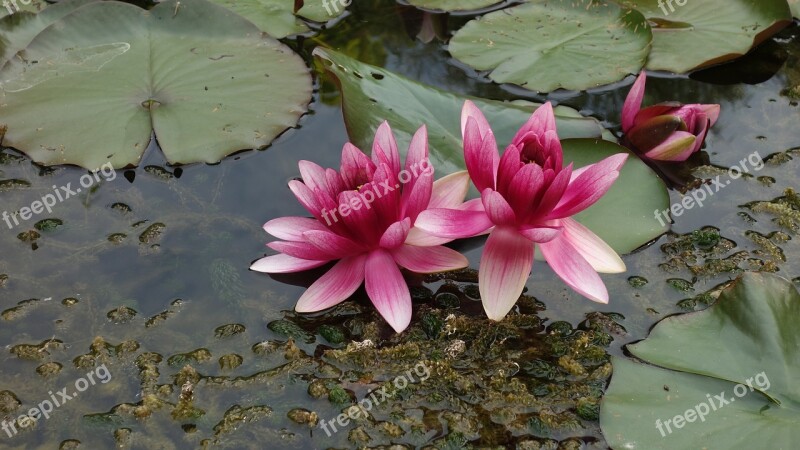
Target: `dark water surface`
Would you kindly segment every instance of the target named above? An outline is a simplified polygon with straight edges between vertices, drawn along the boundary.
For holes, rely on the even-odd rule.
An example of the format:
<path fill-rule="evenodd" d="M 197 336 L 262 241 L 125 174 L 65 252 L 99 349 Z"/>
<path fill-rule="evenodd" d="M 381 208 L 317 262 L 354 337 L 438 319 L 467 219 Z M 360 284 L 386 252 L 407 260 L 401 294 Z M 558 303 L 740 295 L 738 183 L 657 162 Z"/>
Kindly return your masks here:
<path fill-rule="evenodd" d="M 341 147 L 347 139 L 335 84 L 320 78 L 309 114 L 265 151 L 242 152 L 216 165 L 167 166 L 158 148 L 149 149 L 138 169 L 116 172 L 116 177 L 57 204 L 53 210 L 12 228 L 0 224 L 0 333 L 0 396 L 0 418 L 14 418 L 66 387 L 73 393 L 76 380 L 104 365 L 109 376 L 54 410 L 50 418 L 10 437 L 0 429 L 0 448 L 55 448 L 68 439 L 82 442 L 81 448 L 126 448 L 159 449 L 209 447 L 236 448 L 355 448 L 352 424 L 331 437 L 302 423 L 305 408 L 323 419 L 335 418 L 344 406 L 309 394 L 309 383 L 322 378 L 339 385 L 360 399 L 376 387 L 375 381 L 396 377 L 390 361 L 371 361 L 372 367 L 323 355 L 323 350 L 374 336 L 392 338 L 361 292 L 344 309 L 309 320 L 291 313 L 310 276 L 273 277 L 248 271 L 249 263 L 266 254 L 263 222 L 279 216 L 306 214 L 287 188 L 287 181 L 298 176 L 297 161 L 307 158 L 327 167 L 338 167 Z M 536 263 L 526 292 L 547 307 L 538 313 L 544 326 L 563 320 L 576 327 L 593 311 L 621 313 L 608 352 L 621 356 L 621 345 L 644 338 L 652 325 L 670 314 L 704 307 L 707 297 L 694 298 L 735 277 L 739 270 L 769 269 L 791 279 L 799 276 L 797 235 L 741 205 L 757 200 L 772 200 L 797 187 L 800 150 L 800 32 L 795 26 L 773 39 L 746 60 L 692 77 L 650 77 L 646 102 L 671 100 L 722 104 L 722 117 L 708 137 L 705 159 L 725 170 L 757 151 L 761 157 L 796 149 L 770 159 L 753 177 L 736 180 L 705 203 L 676 218 L 673 233 L 624 258 L 629 270 L 624 274 L 603 276 L 612 295 L 609 306 L 595 305 L 568 289 L 543 262 Z M 374 412 L 375 422 L 365 426 L 372 445 L 424 446 L 456 431 L 473 445 L 511 449 L 523 438 L 540 438 L 543 448 L 606 448 L 597 423 L 584 415 L 572 429 L 541 431 L 526 419 L 541 410 L 484 401 L 496 372 L 448 401 L 427 396 L 424 406 L 413 394 Z M 451 60 L 441 39 L 426 44 L 414 38 L 421 14 L 388 1 L 365 1 L 351 6 L 351 13 L 331 30 L 290 43 L 308 59 L 315 45 L 325 45 L 419 81 L 451 91 L 497 99 L 542 98 L 489 83 Z M 8 148 L 1 153 L 0 180 L 24 180 L 30 187 L 15 187 L 8 181 L 0 189 L 0 210 L 14 211 L 69 183 L 75 188 L 85 171 L 72 167 L 41 168 Z M 588 93 L 555 93 L 549 99 L 577 108 L 615 127 L 631 78 L 618 85 Z M 508 353 L 489 361 L 475 355 L 460 364 L 470 373 L 495 370 L 501 365 L 524 367 L 530 356 L 525 349 L 553 329 L 529 327 L 515 339 L 492 341 L 491 347 L 508 345 Z M 329 318 L 347 332 L 344 344 L 334 343 L 316 333 Z M 449 311 L 481 322 L 480 302 L 461 299 L 461 307 Z M 531 389 L 538 386 L 537 376 L 523 370 L 517 377 Z M 241 324 L 245 332 L 229 336 L 216 329 L 228 324 Z M 466 17 L 435 18 L 444 27 L 459 27 Z M 194 394 L 191 406 L 181 402 L 181 387 L 190 385 Z M 572 410 L 568 403 L 549 405 L 554 414 Z M 445 282 L 428 280 L 427 289 L 440 292 Z M 679 236 L 708 226 L 717 228 L 687 238 Z M 414 308 L 436 308 L 441 305 L 422 299 Z M 630 276 L 649 280 L 646 285 L 632 288 Z M 467 253 L 476 270 L 479 248 Z M 716 173 L 708 166 L 698 174 L 711 179 Z M 200 349 L 199 362 L 182 355 Z M 450 448 L 461 448 L 462 440 L 449 439 Z M 383 423 L 400 423 L 402 434 Z M 673 203 L 682 195 L 675 189 Z"/>

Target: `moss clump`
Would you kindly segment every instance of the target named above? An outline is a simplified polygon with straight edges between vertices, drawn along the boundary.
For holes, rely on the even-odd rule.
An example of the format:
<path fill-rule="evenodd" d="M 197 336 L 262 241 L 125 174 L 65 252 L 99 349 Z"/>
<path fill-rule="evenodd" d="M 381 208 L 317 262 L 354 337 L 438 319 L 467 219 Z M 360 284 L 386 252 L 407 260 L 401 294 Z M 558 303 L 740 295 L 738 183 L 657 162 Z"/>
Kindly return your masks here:
<path fill-rule="evenodd" d="M 226 411 L 221 421 L 214 427 L 215 436 L 231 433 L 244 423 L 251 423 L 272 416 L 272 409 L 266 406 L 253 406 L 244 408 L 238 405 L 234 405 Z"/>
<path fill-rule="evenodd" d="M 636 288 L 641 288 L 647 285 L 649 282 L 646 278 L 639 276 L 632 276 L 628 278 L 628 282 L 631 287 Z"/>
<path fill-rule="evenodd" d="M 208 361 L 212 359 L 212 353 L 207 349 L 202 348 L 186 353 L 173 355 L 167 360 L 168 365 L 173 366 L 183 365 L 189 363 L 200 363 Z"/>
<path fill-rule="evenodd" d="M 108 312 L 107 316 L 110 321 L 116 324 L 122 324 L 130 322 L 138 313 L 137 311 L 129 307 L 122 305 Z"/>
<path fill-rule="evenodd" d="M 60 219 L 54 218 L 44 219 L 39 221 L 34 224 L 34 228 L 40 231 L 44 232 L 48 232 L 53 231 L 57 228 L 63 225 L 64 222 Z"/>
<path fill-rule="evenodd" d="M 216 338 L 221 339 L 227 338 L 246 332 L 246 327 L 241 324 L 228 324 L 219 327 L 215 329 L 214 334 Z"/>
<path fill-rule="evenodd" d="M 219 357 L 219 365 L 222 370 L 232 370 L 237 368 L 242 365 L 244 361 L 243 357 L 237 354 L 229 354 Z"/>
<path fill-rule="evenodd" d="M 749 203 L 744 206 L 754 212 L 762 214 L 768 214 L 774 216 L 772 221 L 782 228 L 796 234 L 800 231 L 800 196 L 793 188 L 789 188 L 784 191 L 784 195 L 769 201 L 758 201 Z"/>
<path fill-rule="evenodd" d="M 338 326 L 329 325 L 325 324 L 318 328 L 318 333 L 329 342 L 336 345 L 340 344 L 344 342 L 346 338 L 345 332 L 343 328 Z"/>
<path fill-rule="evenodd" d="M 296 324 L 287 320 L 276 320 L 269 323 L 267 328 L 279 335 L 308 343 L 313 343 L 316 339 L 314 335 L 306 331 Z"/>
<path fill-rule="evenodd" d="M 0 413 L 5 414 L 9 414 L 15 412 L 21 405 L 21 403 L 17 397 L 12 391 L 4 390 L 0 392 Z"/>
<path fill-rule="evenodd" d="M 352 402 L 351 396 L 344 389 L 339 386 L 335 386 L 330 389 L 328 394 L 328 398 L 330 402 L 336 405 L 342 405 L 347 404 Z"/>

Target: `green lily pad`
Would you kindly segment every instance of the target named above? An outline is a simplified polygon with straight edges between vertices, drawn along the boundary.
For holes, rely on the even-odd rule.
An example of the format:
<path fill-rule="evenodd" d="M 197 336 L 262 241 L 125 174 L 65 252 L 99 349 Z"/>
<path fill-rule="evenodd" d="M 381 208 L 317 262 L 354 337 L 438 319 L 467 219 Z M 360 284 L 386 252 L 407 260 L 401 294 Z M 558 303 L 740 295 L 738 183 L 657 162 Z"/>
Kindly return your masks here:
<path fill-rule="evenodd" d="M 646 340 L 629 347 L 633 355 L 660 368 L 619 358 L 614 359 L 614 374 L 601 406 L 601 427 L 611 447 L 631 449 L 670 449 L 693 448 L 720 449 L 795 448 L 800 436 L 800 384 L 800 331 L 795 324 L 800 314 L 800 295 L 790 282 L 772 274 L 746 273 L 722 293 L 713 306 L 704 311 L 667 318 L 657 325 Z"/>
<path fill-rule="evenodd" d="M 169 0 L 148 11 L 120 2 L 97 2 L 83 6 L 42 31 L 24 51 L 24 58 L 12 58 L 0 72 L 0 93 L 3 97 L 0 114 L 8 128 L 3 143 L 26 153 L 41 164 L 76 164 L 93 170 L 109 161 L 117 168 L 138 163 L 153 133 L 170 163 L 216 162 L 234 151 L 264 147 L 286 129 L 293 126 L 305 111 L 311 95 L 311 78 L 301 58 L 237 14 L 203 0 Z"/>
<path fill-rule="evenodd" d="M 666 232 L 669 228 L 668 224 L 663 225 L 654 218 L 654 210 L 666 210 L 669 206 L 669 194 L 662 180 L 640 159 L 626 148 L 607 140 L 591 139 L 564 139 L 562 142 L 565 164 L 571 162 L 578 168 L 591 164 L 614 154 L 628 153 L 629 157 L 622 170 L 618 179 L 607 193 L 590 208 L 573 217 L 589 228 L 620 254 L 629 253 Z M 492 123 L 491 117 L 486 117 Z"/>
<path fill-rule="evenodd" d="M 795 18 L 800 18 L 800 0 L 789 0 L 789 5 L 792 13 Z"/>
<path fill-rule="evenodd" d="M 0 68 L 4 65 L 6 61 L 19 52 L 25 49 L 38 34 L 48 26 L 70 13 L 79 7 L 98 0 L 66 0 L 45 8 L 39 13 L 21 12 L 4 17 L 0 21 L 0 59 Z"/>
<path fill-rule="evenodd" d="M 307 0 L 300 9 L 295 11 L 295 0 L 211 0 L 212 2 L 228 8 L 251 21 L 262 30 L 277 38 L 281 38 L 296 34 L 304 33 L 310 30 L 308 26 L 298 15 L 317 22 L 326 22 L 339 16 L 346 10 L 337 0 L 328 0 L 329 9 L 324 7 L 323 0 Z"/>
<path fill-rule="evenodd" d="M 430 145 L 437 150 L 430 156 L 439 171 L 451 173 L 464 168 L 460 126 L 460 116 L 464 101 L 470 98 L 493 121 L 494 131 L 500 140 L 510 140 L 539 104 L 524 102 L 513 103 L 483 99 L 446 92 L 414 81 L 379 67 L 363 63 L 333 50 L 317 47 L 313 52 L 316 58 L 335 79 L 340 86 L 343 95 L 342 106 L 349 136 L 354 143 L 364 150 L 370 150 L 375 132 L 382 121 L 388 120 L 398 136 L 401 147 L 406 147 L 414 133 L 423 123 L 427 125 Z M 560 135 L 566 138 L 601 137 L 603 129 L 597 120 L 581 116 L 572 108 L 557 107 L 556 116 Z"/>
<path fill-rule="evenodd" d="M 664 70 L 681 73 L 731 60 L 741 56 L 789 24 L 792 19 L 786 0 L 717 0 L 687 1 L 682 7 L 673 2 L 674 12 L 665 3 L 654 0 L 624 0 L 625 5 L 638 10 L 651 22 L 653 33 L 653 46 L 646 68 L 653 70 Z"/>
<path fill-rule="evenodd" d="M 297 15 L 317 22 L 326 22 L 342 15 L 346 9 L 354 0 L 306 0 L 299 2 L 303 5 L 297 11 Z"/>
<path fill-rule="evenodd" d="M 503 0 L 408 0 L 408 3 L 414 6 L 427 9 L 444 11 L 448 12 L 465 11 L 475 10 L 495 5 L 501 2 Z"/>
<path fill-rule="evenodd" d="M 384 69 L 365 64 L 329 49 L 316 48 L 314 52 L 316 57 L 337 80 L 342 90 L 344 116 L 351 142 L 365 150 L 371 149 L 374 132 L 383 120 L 388 120 L 398 140 L 399 148 L 404 151 L 415 131 L 423 124 L 427 126 L 432 161 L 437 171 L 437 177 L 465 168 L 460 127 L 460 113 L 465 100 L 470 99 L 483 111 L 492 126 L 500 147 L 504 148 L 538 105 L 510 103 L 457 95 L 415 82 Z M 668 193 L 662 181 L 639 159 L 632 154 L 623 170 L 620 178 L 601 201 L 576 217 L 609 243 L 617 252 L 628 253 L 665 232 L 667 228 L 654 219 L 653 211 L 667 209 L 669 201 Z M 567 139 L 563 141 L 565 161 L 573 161 L 578 166 L 590 164 L 612 154 L 628 151 L 614 143 L 598 139 L 604 130 L 595 119 L 582 117 L 573 109 L 557 107 L 556 117 L 559 134 L 562 138 L 590 138 L 586 139 Z"/>
<path fill-rule="evenodd" d="M 549 92 L 559 89 L 581 90 L 618 81 L 629 74 L 639 72 L 646 62 L 652 35 L 646 20 L 639 12 L 601 1 L 589 0 L 539 0 L 494 12 L 469 22 L 451 38 L 449 49 L 454 57 L 476 69 L 490 71 L 489 77 L 497 83 L 511 83 L 540 92 Z"/>

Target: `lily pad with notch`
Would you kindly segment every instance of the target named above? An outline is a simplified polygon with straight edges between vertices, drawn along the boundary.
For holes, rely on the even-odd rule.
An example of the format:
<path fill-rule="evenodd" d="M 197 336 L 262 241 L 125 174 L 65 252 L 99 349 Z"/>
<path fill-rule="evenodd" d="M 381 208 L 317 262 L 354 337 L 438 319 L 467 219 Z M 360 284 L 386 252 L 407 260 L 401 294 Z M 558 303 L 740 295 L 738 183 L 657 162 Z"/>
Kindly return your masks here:
<path fill-rule="evenodd" d="M 23 52 L 23 58 L 12 58 L 0 72 L 0 114 L 8 129 L 2 144 L 20 149 L 41 165 L 75 164 L 92 170 L 109 161 L 117 168 L 137 164 L 154 133 L 169 163 L 217 162 L 235 151 L 266 147 L 278 134 L 295 125 L 311 100 L 311 77 L 302 59 L 283 44 L 264 34 L 245 18 L 205 0 L 169 0 L 147 11 L 129 4 L 112 1 L 90 3 L 61 18 L 36 36 Z"/>

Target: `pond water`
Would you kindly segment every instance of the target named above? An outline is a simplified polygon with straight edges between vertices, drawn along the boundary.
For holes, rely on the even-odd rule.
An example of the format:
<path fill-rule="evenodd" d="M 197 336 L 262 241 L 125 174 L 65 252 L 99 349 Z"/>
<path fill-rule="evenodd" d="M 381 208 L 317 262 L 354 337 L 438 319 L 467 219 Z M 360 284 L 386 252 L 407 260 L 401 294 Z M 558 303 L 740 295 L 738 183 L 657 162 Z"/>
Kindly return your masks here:
<path fill-rule="evenodd" d="M 536 263 L 518 313 L 500 324 L 486 322 L 476 292 L 475 273 L 413 279 L 416 314 L 408 331 L 397 337 L 374 310 L 363 292 L 332 311 L 307 317 L 292 313 L 297 298 L 320 271 L 304 275 L 272 277 L 247 270 L 251 262 L 266 254 L 262 223 L 275 217 L 306 214 L 286 185 L 299 174 L 296 162 L 305 159 L 336 168 L 346 135 L 336 84 L 319 73 L 309 114 L 265 150 L 239 153 L 215 165 L 168 166 L 158 148 L 150 147 L 138 168 L 116 172 L 53 207 L 52 211 L 10 228 L 0 222 L 0 417 L 14 418 L 67 387 L 71 394 L 77 380 L 92 372 L 96 382 L 54 410 L 51 417 L 13 435 L 0 431 L 0 448 L 146 448 L 345 448 L 386 445 L 500 448 L 607 448 L 596 419 L 597 402 L 610 374 L 608 355 L 622 355 L 622 345 L 645 338 L 652 324 L 672 314 L 706 307 L 717 288 L 744 270 L 770 270 L 790 279 L 798 277 L 797 218 L 782 218 L 796 229 L 781 228 L 768 213 L 753 212 L 746 203 L 773 200 L 798 186 L 800 143 L 800 30 L 794 25 L 741 61 L 688 77 L 650 77 L 647 100 L 722 104 L 722 117 L 708 137 L 705 155 L 693 159 L 696 177 L 730 179 L 726 170 L 756 152 L 767 161 L 763 168 L 733 181 L 699 206 L 677 217 L 671 232 L 625 258 L 628 273 L 603 276 L 612 297 L 609 306 L 593 304 L 567 288 L 543 262 Z M 489 98 L 546 100 L 489 83 L 451 59 L 442 40 L 434 37 L 428 44 L 416 38 L 423 14 L 388 0 L 357 2 L 336 27 L 311 37 L 286 41 L 310 62 L 312 48 L 322 44 L 421 82 L 455 92 Z M 79 187 L 84 170 L 72 167 L 42 168 L 9 148 L 0 154 L 0 210 L 16 210 L 63 186 Z M 367 418 L 328 435 L 315 421 L 335 419 L 346 406 L 421 364 L 430 377 L 378 403 Z M 615 128 L 630 80 L 589 93 L 555 93 L 547 99 L 576 108 Z M 433 16 L 442 33 L 459 27 L 468 18 Z M 481 241 L 469 242 L 471 269 L 477 269 Z M 680 202 L 680 189 L 671 190 L 672 202 Z M 93 127 L 83 123 L 76 133 Z"/>

